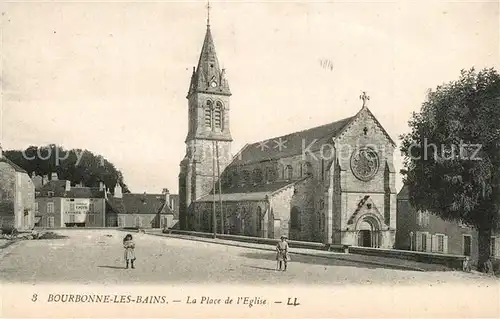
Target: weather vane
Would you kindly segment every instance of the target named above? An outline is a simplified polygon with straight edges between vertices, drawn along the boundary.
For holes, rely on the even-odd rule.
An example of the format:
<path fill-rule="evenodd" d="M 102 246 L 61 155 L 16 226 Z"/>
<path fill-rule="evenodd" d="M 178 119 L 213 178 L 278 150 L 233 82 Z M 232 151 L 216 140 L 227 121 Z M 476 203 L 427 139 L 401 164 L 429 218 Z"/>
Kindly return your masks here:
<path fill-rule="evenodd" d="M 370 97 L 365 93 L 367 92 L 363 91 L 359 98 L 363 101 L 363 105 L 361 106 L 365 107 L 367 103 L 370 99 Z"/>

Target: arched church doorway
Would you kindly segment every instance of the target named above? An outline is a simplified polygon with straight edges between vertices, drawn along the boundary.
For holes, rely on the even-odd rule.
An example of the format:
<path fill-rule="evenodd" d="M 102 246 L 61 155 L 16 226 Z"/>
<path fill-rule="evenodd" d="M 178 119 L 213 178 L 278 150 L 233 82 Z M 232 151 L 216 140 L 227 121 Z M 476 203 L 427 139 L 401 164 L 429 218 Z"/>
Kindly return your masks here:
<path fill-rule="evenodd" d="M 357 233 L 357 242 L 358 246 L 365 247 L 380 247 L 380 240 L 379 236 L 380 234 L 378 225 L 377 221 L 373 218 L 369 217 L 364 217 L 358 224 L 356 228 L 358 232 Z"/>

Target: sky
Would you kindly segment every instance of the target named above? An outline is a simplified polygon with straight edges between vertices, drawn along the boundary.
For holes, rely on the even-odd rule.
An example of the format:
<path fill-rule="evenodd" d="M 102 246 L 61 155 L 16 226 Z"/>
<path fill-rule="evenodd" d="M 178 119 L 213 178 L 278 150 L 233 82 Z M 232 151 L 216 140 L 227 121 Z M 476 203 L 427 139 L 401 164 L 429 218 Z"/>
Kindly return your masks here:
<path fill-rule="evenodd" d="M 500 68 L 499 1 L 397 1 L 303 2 L 239 1 L 211 2 L 210 23 L 219 61 L 225 69 L 231 90 L 231 127 L 234 155 L 245 144 L 321 125 L 354 115 L 361 108 L 360 93 L 365 90 L 370 97 L 368 106 L 392 138 L 399 144 L 399 136 L 408 131 L 407 123 L 413 111 L 419 110 L 428 89 L 458 78 L 461 69 L 491 67 Z M 45 2 L 4 2 L 2 7 L 1 62 L 1 94 L 0 141 L 4 149 L 23 149 L 30 145 L 58 144 L 66 148 L 83 148 L 104 156 L 123 172 L 125 180 L 132 192 L 158 193 L 165 187 L 177 193 L 179 164 L 184 156 L 188 109 L 186 97 L 192 69 L 197 63 L 206 29 L 207 10 L 205 1 L 167 2 L 117 2 L 105 1 Z M 403 167 L 399 150 L 395 157 L 396 171 Z M 402 186 L 398 175 L 396 189 Z"/>

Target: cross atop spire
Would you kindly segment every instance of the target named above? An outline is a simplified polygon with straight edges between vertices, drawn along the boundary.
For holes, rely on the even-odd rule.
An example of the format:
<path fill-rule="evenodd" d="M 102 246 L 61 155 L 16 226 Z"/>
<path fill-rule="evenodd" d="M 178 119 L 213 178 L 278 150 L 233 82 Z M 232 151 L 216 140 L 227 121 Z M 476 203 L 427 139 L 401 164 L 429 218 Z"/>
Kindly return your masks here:
<path fill-rule="evenodd" d="M 210 1 L 208 0 L 207 3 L 207 27 L 211 26 L 210 25 L 210 9 L 211 9 L 210 5 Z"/>
<path fill-rule="evenodd" d="M 363 103 L 362 107 L 366 107 L 367 101 L 371 100 L 370 99 L 370 97 L 365 93 L 367 92 L 363 91 L 359 98 L 363 101 Z"/>

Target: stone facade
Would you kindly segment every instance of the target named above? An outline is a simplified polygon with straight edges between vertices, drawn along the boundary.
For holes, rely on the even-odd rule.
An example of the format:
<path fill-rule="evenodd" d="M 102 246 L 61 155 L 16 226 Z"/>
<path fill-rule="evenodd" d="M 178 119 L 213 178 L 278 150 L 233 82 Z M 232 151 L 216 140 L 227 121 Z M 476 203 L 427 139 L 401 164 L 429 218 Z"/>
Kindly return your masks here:
<path fill-rule="evenodd" d="M 215 203 L 217 231 L 221 231 L 221 223 L 226 224 L 222 231 L 251 236 L 278 238 L 283 235 L 295 240 L 389 248 L 394 246 L 396 227 L 396 207 L 395 172 L 393 162 L 395 144 L 365 104 L 366 98 L 360 111 L 352 117 L 307 130 L 247 145 L 231 158 L 231 137 L 229 131 L 229 89 L 226 81 L 219 91 L 206 91 L 211 82 L 205 80 L 217 78 L 220 74 L 216 60 L 210 29 L 208 29 L 198 66 L 194 71 L 188 96 L 189 116 L 186 156 L 181 163 L 179 178 L 180 209 L 181 229 L 212 231 L 213 208 Z M 217 131 L 209 125 L 211 117 L 206 105 L 218 104 L 223 107 L 223 125 Z M 218 162 L 220 170 L 214 164 L 214 144 L 219 146 Z"/>
<path fill-rule="evenodd" d="M 7 159 L 2 157 L 0 152 L 0 213 L 2 228 L 8 229 L 15 228 L 19 230 L 29 230 L 34 226 L 35 214 L 35 194 L 34 185 L 26 171 L 21 168 Z"/>
<path fill-rule="evenodd" d="M 231 161 L 231 136 L 229 124 L 230 92 L 224 69 L 220 69 L 211 32 L 208 25 L 197 68 L 193 68 L 193 73 L 187 97 L 188 101 L 188 133 L 186 139 L 186 154 L 180 165 L 179 183 L 180 211 L 180 229 L 187 229 L 187 213 L 190 209 L 192 202 L 209 193 L 213 187 L 213 175 L 219 175 Z M 217 155 L 219 164 L 214 166 L 214 159 Z"/>

